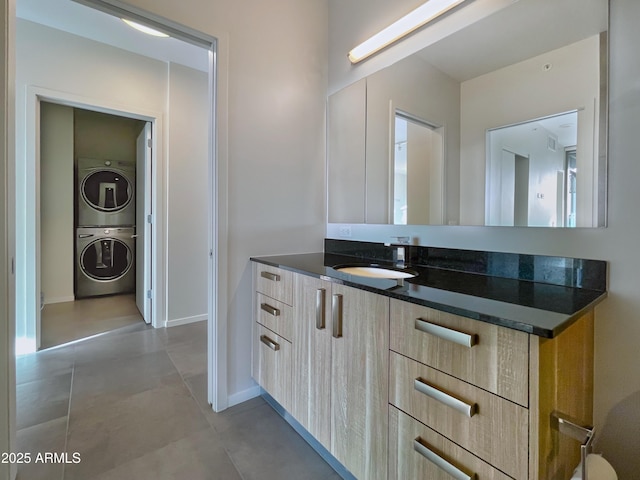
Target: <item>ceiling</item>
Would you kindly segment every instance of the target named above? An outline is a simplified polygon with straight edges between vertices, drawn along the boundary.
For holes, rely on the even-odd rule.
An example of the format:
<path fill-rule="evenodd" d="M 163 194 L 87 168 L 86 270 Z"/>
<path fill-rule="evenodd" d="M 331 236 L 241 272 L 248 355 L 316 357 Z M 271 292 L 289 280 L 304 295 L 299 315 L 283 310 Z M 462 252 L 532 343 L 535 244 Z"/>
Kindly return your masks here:
<path fill-rule="evenodd" d="M 419 55 L 432 65 L 453 78 L 461 82 L 468 80 L 495 70 L 590 37 L 608 29 L 608 0 L 514 0 L 513 4 L 506 8 L 446 37 L 422 50 Z"/>
<path fill-rule="evenodd" d="M 204 49 L 176 39 L 155 37 L 139 32 L 128 26 L 118 18 L 83 5 L 77 3 L 71 0 L 16 0 L 16 17 L 37 23 L 122 49 L 162 61 L 177 63 L 206 72 L 208 71 L 208 51 Z"/>

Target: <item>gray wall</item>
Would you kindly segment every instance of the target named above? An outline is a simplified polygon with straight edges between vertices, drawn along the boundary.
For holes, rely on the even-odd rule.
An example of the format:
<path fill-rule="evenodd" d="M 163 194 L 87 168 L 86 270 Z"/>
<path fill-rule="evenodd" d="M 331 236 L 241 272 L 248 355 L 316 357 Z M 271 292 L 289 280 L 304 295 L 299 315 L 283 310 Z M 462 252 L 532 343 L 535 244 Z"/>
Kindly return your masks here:
<path fill-rule="evenodd" d="M 465 227 L 425 227 L 353 226 L 353 239 L 385 240 L 401 231 L 419 238 L 420 244 L 460 248 L 581 257 L 606 260 L 609 266 L 609 298 L 596 309 L 595 340 L 595 387 L 594 400 L 595 422 L 598 431 L 596 449 L 604 454 L 615 467 L 621 479 L 639 479 L 640 475 L 640 372 L 638 361 L 638 343 L 640 339 L 640 295 L 638 291 L 640 221 L 637 211 L 640 200 L 640 190 L 637 185 L 640 174 L 637 138 L 640 125 L 640 65 L 637 51 L 640 35 L 636 20 L 640 17 L 640 2 L 629 0 L 611 0 L 610 124 L 609 147 L 609 187 L 608 227 L 604 229 L 555 230 L 540 228 Z M 345 65 L 347 50 L 422 2 L 413 0 L 386 2 L 379 0 L 356 0 L 348 2 L 329 0 L 331 37 L 329 54 L 330 74 L 330 91 L 352 82 L 354 76 L 369 74 L 372 67 L 348 69 Z M 398 59 L 407 54 L 392 47 L 378 63 L 390 62 L 393 55 Z M 328 235 L 338 238 L 338 225 L 328 225 Z M 367 13 L 358 17 L 349 13 L 358 6 Z"/>

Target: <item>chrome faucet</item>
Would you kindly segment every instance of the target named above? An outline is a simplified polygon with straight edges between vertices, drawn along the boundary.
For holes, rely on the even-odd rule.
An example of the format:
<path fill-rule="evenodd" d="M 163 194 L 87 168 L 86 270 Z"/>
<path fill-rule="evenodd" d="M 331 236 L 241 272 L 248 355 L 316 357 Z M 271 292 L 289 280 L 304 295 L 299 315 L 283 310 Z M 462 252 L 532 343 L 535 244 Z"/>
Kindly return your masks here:
<path fill-rule="evenodd" d="M 396 267 L 401 268 L 405 268 L 406 252 L 406 247 L 404 246 L 409 246 L 411 238 L 408 236 L 395 236 L 391 238 L 397 239 L 395 244 L 385 243 L 385 246 L 394 246 L 395 248 L 393 255 L 393 261 L 396 265 Z"/>

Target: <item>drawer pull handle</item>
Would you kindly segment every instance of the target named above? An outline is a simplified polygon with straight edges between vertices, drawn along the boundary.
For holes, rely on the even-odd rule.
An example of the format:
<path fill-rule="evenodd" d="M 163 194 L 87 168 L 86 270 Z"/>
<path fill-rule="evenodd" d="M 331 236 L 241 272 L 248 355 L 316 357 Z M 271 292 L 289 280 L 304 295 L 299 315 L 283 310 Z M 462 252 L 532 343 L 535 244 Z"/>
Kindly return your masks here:
<path fill-rule="evenodd" d="M 442 391 L 424 382 L 421 378 L 414 379 L 414 388 L 421 393 L 430 397 L 437 401 L 450 407 L 470 418 L 477 413 L 477 403 L 469 404 Z"/>
<path fill-rule="evenodd" d="M 343 296 L 340 294 L 333 294 L 332 297 L 332 336 L 335 338 L 342 338 L 343 307 Z"/>
<path fill-rule="evenodd" d="M 468 475 L 446 460 L 425 445 L 421 437 L 417 437 L 413 442 L 414 450 L 436 466 L 443 470 L 457 480 L 476 480 L 477 476 L 475 473 Z"/>
<path fill-rule="evenodd" d="M 275 351 L 277 351 L 280 349 L 280 345 L 265 335 L 261 335 L 260 337 L 260 341 L 264 344 L 268 346 L 270 348 Z"/>
<path fill-rule="evenodd" d="M 268 313 L 273 316 L 279 316 L 280 314 L 280 310 L 265 303 L 261 303 L 261 310 L 262 310 Z"/>
<path fill-rule="evenodd" d="M 325 307 L 326 289 L 318 289 L 316 293 L 316 329 L 320 330 L 325 329 L 326 325 L 325 324 Z"/>
<path fill-rule="evenodd" d="M 478 336 L 475 334 L 469 334 L 434 324 L 418 318 L 415 321 L 415 329 L 419 330 L 419 331 L 433 335 L 444 340 L 452 342 L 467 347 L 472 347 L 478 343 Z"/>
<path fill-rule="evenodd" d="M 262 271 L 260 276 L 266 279 L 271 280 L 276 282 L 280 281 L 280 275 L 272 273 L 266 271 Z"/>

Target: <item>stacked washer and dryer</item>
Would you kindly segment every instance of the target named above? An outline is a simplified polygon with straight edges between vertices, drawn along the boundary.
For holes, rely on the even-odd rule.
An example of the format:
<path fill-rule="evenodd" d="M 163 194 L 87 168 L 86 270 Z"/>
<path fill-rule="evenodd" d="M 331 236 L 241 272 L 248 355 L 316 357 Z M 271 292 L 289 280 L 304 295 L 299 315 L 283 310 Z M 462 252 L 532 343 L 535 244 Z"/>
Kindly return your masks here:
<path fill-rule="evenodd" d="M 77 210 L 75 296 L 79 298 L 135 292 L 135 231 L 136 217 L 135 186 L 136 162 L 79 158 L 77 165 L 77 189 L 76 200 Z"/>

